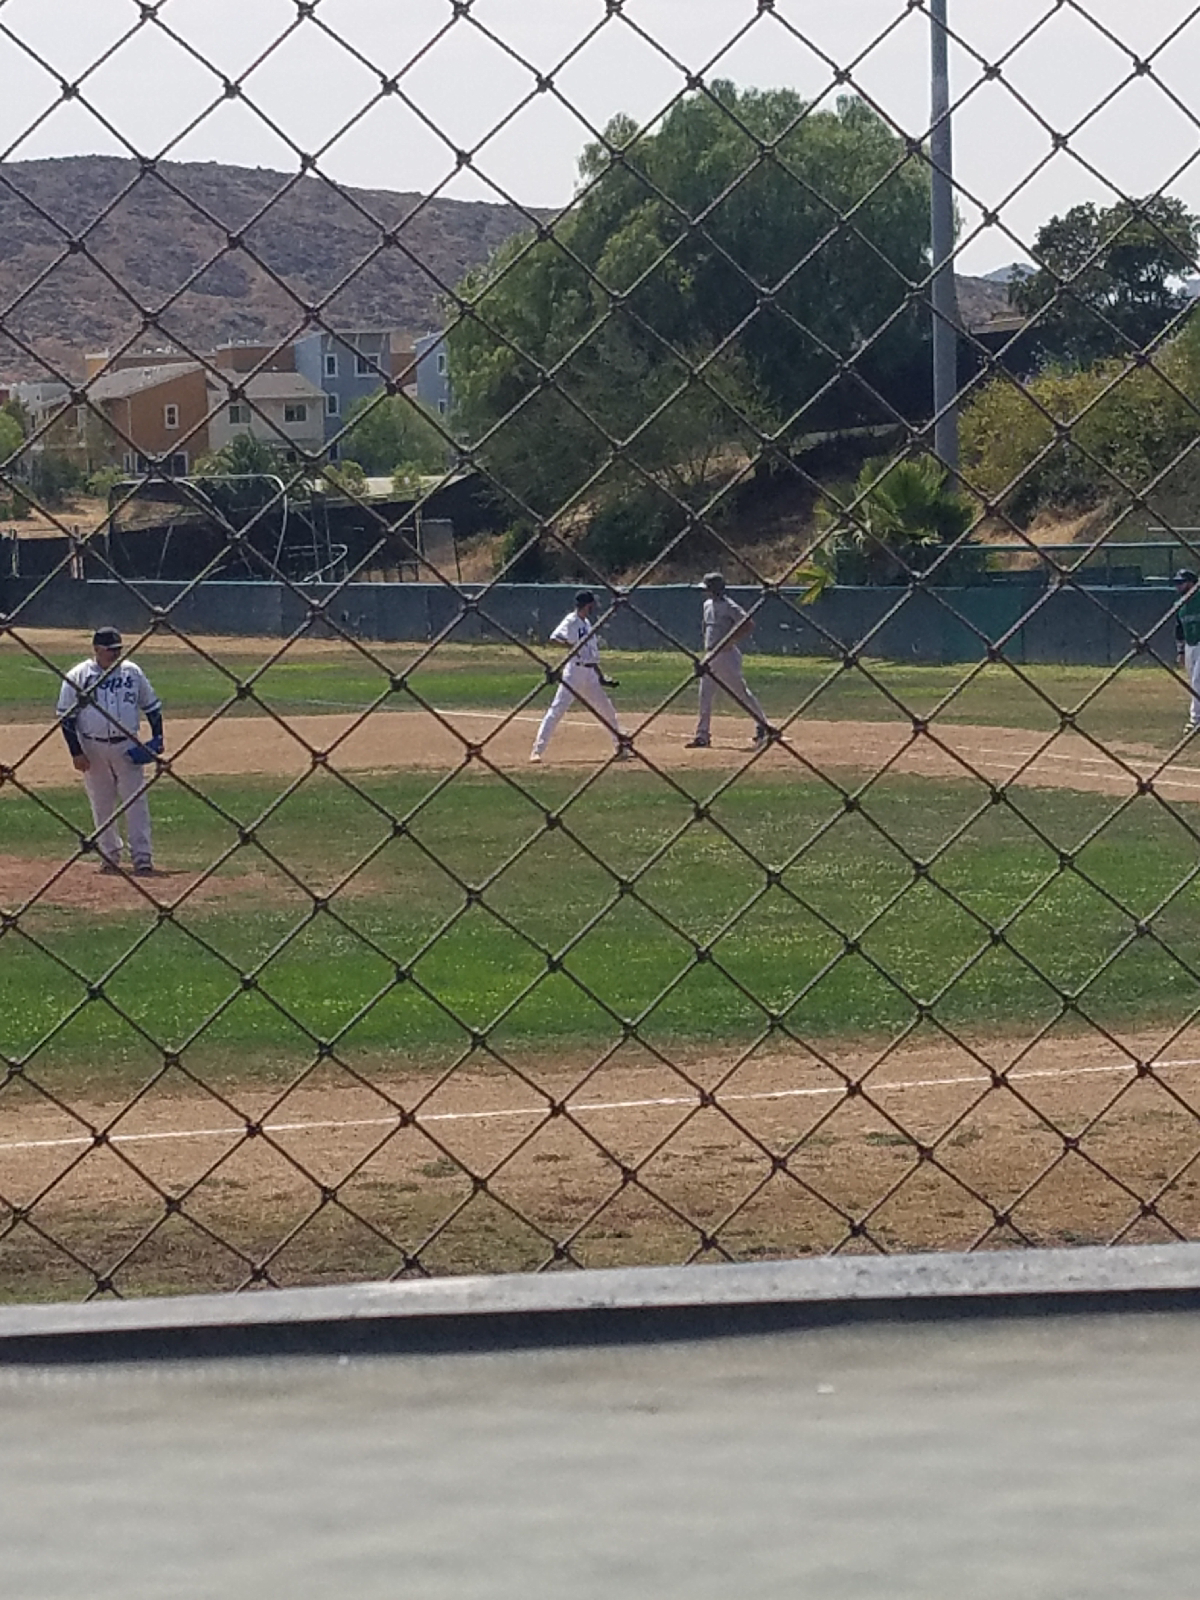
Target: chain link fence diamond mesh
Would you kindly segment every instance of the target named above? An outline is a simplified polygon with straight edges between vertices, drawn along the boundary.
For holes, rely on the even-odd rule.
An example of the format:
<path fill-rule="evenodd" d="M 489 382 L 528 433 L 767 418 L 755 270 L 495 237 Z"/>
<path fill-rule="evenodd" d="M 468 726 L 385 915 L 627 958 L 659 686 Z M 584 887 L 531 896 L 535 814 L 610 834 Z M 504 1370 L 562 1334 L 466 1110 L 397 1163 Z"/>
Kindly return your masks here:
<path fill-rule="evenodd" d="M 638 0 L 565 4 L 539 34 L 485 0 L 429 3 L 374 27 L 337 0 L 277 3 L 216 33 L 185 0 L 100 7 L 71 40 L 22 0 L 0 0 L 0 55 L 16 90 L 0 131 L 0 701 L 0 1294 L 9 1299 L 92 1297 L 476 1271 L 1193 1238 L 1200 1227 L 1200 768 L 1193 741 L 1200 718 L 1200 350 L 1191 311 L 1199 224 L 1188 203 L 1200 127 L 1186 64 L 1200 40 L 1200 6 L 1133 20 L 1106 4 L 1030 3 L 985 22 L 966 6 L 878 1 L 849 25 L 830 9 L 759 0 L 698 14 L 694 36 Z M 550 138 L 580 154 L 575 195 L 558 210 L 530 204 L 520 168 Z M 345 171 L 390 140 L 396 173 L 435 172 L 419 193 L 351 187 Z M 978 186 L 953 170 L 952 127 L 1003 147 Z M 924 76 L 941 38 L 954 88 L 932 116 Z M 104 157 L 45 159 L 57 130 Z M 193 159 L 206 148 L 246 154 L 239 171 Z M 1083 92 L 1045 69 L 1077 58 Z"/>

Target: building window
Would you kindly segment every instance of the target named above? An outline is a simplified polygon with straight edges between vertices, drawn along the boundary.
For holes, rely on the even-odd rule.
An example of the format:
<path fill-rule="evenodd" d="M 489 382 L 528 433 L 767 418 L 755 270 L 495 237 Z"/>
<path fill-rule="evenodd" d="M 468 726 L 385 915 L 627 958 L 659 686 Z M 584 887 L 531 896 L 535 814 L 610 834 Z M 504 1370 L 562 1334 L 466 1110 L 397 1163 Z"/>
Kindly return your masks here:
<path fill-rule="evenodd" d="M 448 365 L 447 356 L 445 351 L 439 351 L 436 360 L 436 368 L 439 376 L 445 376 L 448 369 Z"/>
<path fill-rule="evenodd" d="M 376 364 L 370 356 L 362 352 L 356 352 L 355 361 L 355 374 L 359 377 L 368 377 L 376 374 Z"/>
<path fill-rule="evenodd" d="M 337 378 L 338 374 L 338 357 L 336 353 L 326 353 L 324 356 L 324 376 L 327 378 Z"/>
<path fill-rule="evenodd" d="M 168 404 L 164 406 L 164 426 L 168 429 L 177 429 L 179 426 L 179 408 L 177 404 Z"/>
<path fill-rule="evenodd" d="M 307 405 L 302 403 L 285 403 L 284 410 L 284 423 L 303 423 L 307 421 Z"/>
<path fill-rule="evenodd" d="M 249 422 L 249 408 L 245 405 L 235 403 L 228 406 L 228 421 L 232 424 L 244 424 Z"/>
<path fill-rule="evenodd" d="M 187 475 L 188 469 L 188 456 L 186 452 L 176 452 L 169 457 L 166 465 L 168 475 L 176 477 L 183 477 Z"/>
<path fill-rule="evenodd" d="M 330 393 L 326 395 L 326 415 L 337 417 L 340 413 L 340 407 L 339 398 L 336 393 Z"/>
<path fill-rule="evenodd" d="M 439 398 L 437 405 L 439 415 L 444 416 L 447 414 L 448 406 L 445 399 Z"/>
<path fill-rule="evenodd" d="M 123 469 L 126 474 L 130 474 L 134 472 L 136 467 L 136 462 L 134 453 L 130 451 L 125 451 L 123 457 Z"/>

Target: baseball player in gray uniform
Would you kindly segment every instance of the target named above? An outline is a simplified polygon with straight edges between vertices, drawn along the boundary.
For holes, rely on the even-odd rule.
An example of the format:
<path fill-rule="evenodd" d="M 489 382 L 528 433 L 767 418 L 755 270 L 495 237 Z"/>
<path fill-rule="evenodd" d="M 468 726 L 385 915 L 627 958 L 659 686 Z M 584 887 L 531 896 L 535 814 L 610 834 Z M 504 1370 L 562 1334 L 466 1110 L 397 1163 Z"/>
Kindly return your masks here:
<path fill-rule="evenodd" d="M 119 661 L 122 639 L 116 628 L 103 627 L 93 635 L 93 657 L 79 663 L 65 675 L 56 710 L 75 769 L 82 774 L 91 807 L 104 873 L 121 871 L 122 842 L 117 815 L 123 808 L 134 874 L 145 877 L 153 873 L 151 823 L 145 787 L 145 769 L 163 750 L 163 721 L 161 705 L 143 671 L 131 660 Z M 152 737 L 145 745 L 138 740 L 141 714 L 145 714 Z"/>
<path fill-rule="evenodd" d="M 707 595 L 703 608 L 703 639 L 707 671 L 700 679 L 699 714 L 695 736 L 687 742 L 687 748 L 708 748 L 711 742 L 711 719 L 716 690 L 720 686 L 756 721 L 755 748 L 767 744 L 773 735 L 765 711 L 745 682 L 740 643 L 753 631 L 753 619 L 738 605 L 727 596 L 725 579 L 720 572 L 711 572 L 702 579 Z"/>
<path fill-rule="evenodd" d="M 605 689 L 616 686 L 616 680 L 605 678 L 599 663 L 599 642 L 594 620 L 597 600 L 589 590 L 576 593 L 574 610 L 566 615 L 550 635 L 550 641 L 568 646 L 570 653 L 562 668 L 560 684 L 537 732 L 530 759 L 539 763 L 554 730 L 570 704 L 582 702 L 592 709 L 607 728 L 614 741 L 617 760 L 627 759 L 629 755 L 628 739 L 621 733 L 616 711 Z"/>

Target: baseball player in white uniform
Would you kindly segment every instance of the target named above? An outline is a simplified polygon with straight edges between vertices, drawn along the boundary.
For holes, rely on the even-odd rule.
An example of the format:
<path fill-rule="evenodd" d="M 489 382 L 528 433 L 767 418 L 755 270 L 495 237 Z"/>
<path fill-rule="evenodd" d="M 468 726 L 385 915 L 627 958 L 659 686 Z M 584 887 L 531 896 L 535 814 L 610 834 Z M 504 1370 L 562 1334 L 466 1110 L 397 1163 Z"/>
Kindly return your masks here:
<path fill-rule="evenodd" d="M 561 682 L 537 732 L 530 759 L 539 763 L 557 723 L 571 704 L 582 702 L 591 708 L 607 728 L 614 741 L 617 759 L 626 759 L 630 752 L 627 738 L 621 732 L 616 712 L 605 688 L 616 686 L 616 680 L 605 678 L 600 667 L 598 634 L 594 624 L 596 603 L 594 594 L 587 590 L 576 593 L 574 610 L 566 615 L 550 635 L 551 641 L 567 646 L 570 653 L 561 671 Z"/>
<path fill-rule="evenodd" d="M 703 640 L 707 670 L 700 678 L 698 723 L 694 737 L 686 743 L 688 748 L 708 748 L 711 742 L 711 721 L 716 689 L 721 686 L 756 722 L 755 748 L 767 744 L 773 735 L 765 711 L 745 682 L 740 643 L 753 629 L 753 620 L 746 611 L 727 596 L 725 578 L 718 571 L 704 576 L 703 585 L 708 594 L 703 607 Z"/>
<path fill-rule="evenodd" d="M 151 823 L 145 785 L 146 769 L 163 749 L 162 707 L 143 671 L 131 660 L 119 661 L 122 639 L 115 627 L 98 628 L 93 637 L 93 657 L 79 663 L 66 674 L 57 703 L 57 714 L 75 769 L 83 775 L 95 826 L 102 871 L 115 874 L 121 870 L 122 841 L 117 817 L 123 811 L 134 873 L 142 877 L 153 874 Z M 144 746 L 138 739 L 141 714 L 145 714 L 152 737 Z"/>

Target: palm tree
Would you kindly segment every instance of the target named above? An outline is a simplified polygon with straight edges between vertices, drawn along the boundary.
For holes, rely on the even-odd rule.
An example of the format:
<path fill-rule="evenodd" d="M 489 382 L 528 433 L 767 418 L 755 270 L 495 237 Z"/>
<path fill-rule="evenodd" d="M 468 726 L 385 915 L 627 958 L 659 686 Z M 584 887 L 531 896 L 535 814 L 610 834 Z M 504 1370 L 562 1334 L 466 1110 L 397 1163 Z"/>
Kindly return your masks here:
<path fill-rule="evenodd" d="M 856 480 L 850 500 L 835 513 L 825 510 L 821 520 L 832 535 L 831 548 L 855 553 L 867 584 L 904 582 L 910 574 L 925 571 L 934 555 L 960 539 L 971 525 L 974 511 L 968 501 L 951 486 L 947 470 L 931 456 L 912 458 L 876 458 L 865 463 Z"/>

